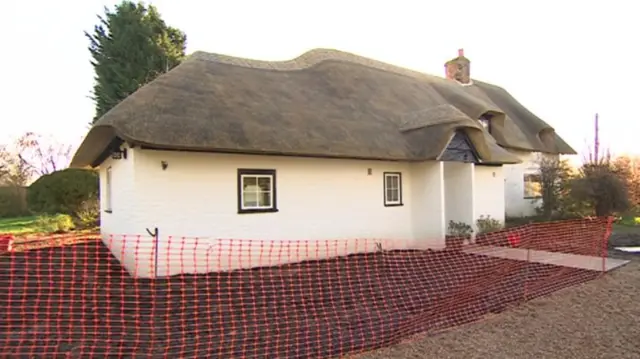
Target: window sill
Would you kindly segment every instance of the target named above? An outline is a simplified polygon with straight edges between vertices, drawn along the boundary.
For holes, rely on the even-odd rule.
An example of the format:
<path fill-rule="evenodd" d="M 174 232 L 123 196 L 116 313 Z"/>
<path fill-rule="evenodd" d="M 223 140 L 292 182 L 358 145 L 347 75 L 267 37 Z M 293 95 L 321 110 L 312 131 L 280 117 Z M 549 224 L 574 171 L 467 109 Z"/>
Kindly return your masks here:
<path fill-rule="evenodd" d="M 387 207 L 398 207 L 403 206 L 403 203 L 385 203 L 384 206 Z"/>
<path fill-rule="evenodd" d="M 242 214 L 261 213 L 273 213 L 278 212 L 278 209 L 276 208 L 268 208 L 264 209 L 240 209 L 238 210 L 238 214 Z"/>
<path fill-rule="evenodd" d="M 104 210 L 105 213 L 112 213 L 112 210 Z"/>

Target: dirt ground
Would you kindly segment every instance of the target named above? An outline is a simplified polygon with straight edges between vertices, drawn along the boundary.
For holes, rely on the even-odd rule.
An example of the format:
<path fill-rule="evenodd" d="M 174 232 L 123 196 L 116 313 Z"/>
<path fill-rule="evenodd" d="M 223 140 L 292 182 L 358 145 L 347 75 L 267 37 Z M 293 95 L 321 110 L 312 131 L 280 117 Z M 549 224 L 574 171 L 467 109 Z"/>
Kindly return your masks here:
<path fill-rule="evenodd" d="M 384 252 L 235 272 L 180 276 L 157 280 L 134 279 L 127 275 L 99 240 L 66 246 L 36 249 L 0 256 L 0 334 L 1 358 L 265 358 L 305 358 L 331 357 L 389 346 L 418 333 L 438 331 L 474 321 L 491 313 L 497 313 L 531 298 L 597 277 L 597 272 L 445 251 L 412 251 Z M 464 334 L 445 345 L 446 338 L 440 348 L 418 342 L 416 349 L 439 358 L 462 352 L 463 348 L 478 348 L 470 342 L 471 334 Z M 380 358 L 402 358 L 416 351 L 396 348 L 375 354 Z M 484 335 L 499 330 L 489 326 Z"/>
<path fill-rule="evenodd" d="M 567 359 L 571 358 L 590 359 L 607 359 L 640 358 L 640 255 L 625 254 L 611 249 L 609 256 L 631 260 L 632 262 L 598 279 L 559 291 L 496 315 L 490 316 L 481 321 L 458 327 L 440 334 L 431 336 L 419 335 L 404 343 L 353 357 L 358 359 L 427 358 L 447 359 L 451 358 L 534 359 Z M 611 248 L 618 245 L 640 245 L 640 232 L 614 231 L 609 243 Z"/>

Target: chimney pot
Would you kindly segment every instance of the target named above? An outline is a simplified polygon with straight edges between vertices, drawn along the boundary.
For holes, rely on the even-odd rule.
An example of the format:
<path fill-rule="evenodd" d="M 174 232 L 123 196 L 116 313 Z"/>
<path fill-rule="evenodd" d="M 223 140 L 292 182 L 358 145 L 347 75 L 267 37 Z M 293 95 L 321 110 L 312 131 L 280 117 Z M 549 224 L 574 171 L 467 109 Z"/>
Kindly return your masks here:
<path fill-rule="evenodd" d="M 445 78 L 457 81 L 463 84 L 468 84 L 471 82 L 470 73 L 470 61 L 464 55 L 464 51 L 461 47 L 458 51 L 458 57 L 448 61 L 445 64 Z"/>

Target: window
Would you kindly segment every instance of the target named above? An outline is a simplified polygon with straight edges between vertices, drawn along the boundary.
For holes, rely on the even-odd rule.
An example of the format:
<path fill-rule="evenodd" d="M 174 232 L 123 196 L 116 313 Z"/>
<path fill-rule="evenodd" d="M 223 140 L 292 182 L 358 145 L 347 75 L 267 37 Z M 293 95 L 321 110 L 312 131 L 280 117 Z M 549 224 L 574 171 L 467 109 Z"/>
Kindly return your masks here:
<path fill-rule="evenodd" d="M 479 121 L 481 125 L 487 132 L 491 133 L 491 117 L 493 117 L 489 114 L 483 114 L 479 119 Z"/>
<path fill-rule="evenodd" d="M 105 211 L 111 213 L 112 209 L 112 171 L 111 167 L 106 168 L 105 193 Z"/>
<path fill-rule="evenodd" d="M 538 198 L 542 197 L 540 176 L 536 174 L 524 174 L 524 198 Z"/>
<path fill-rule="evenodd" d="M 238 213 L 245 213 L 268 212 L 277 212 L 276 199 L 276 175 L 275 170 L 251 169 L 238 169 Z"/>
<path fill-rule="evenodd" d="M 401 173 L 397 172 L 384 172 L 384 206 L 402 206 L 402 188 Z"/>

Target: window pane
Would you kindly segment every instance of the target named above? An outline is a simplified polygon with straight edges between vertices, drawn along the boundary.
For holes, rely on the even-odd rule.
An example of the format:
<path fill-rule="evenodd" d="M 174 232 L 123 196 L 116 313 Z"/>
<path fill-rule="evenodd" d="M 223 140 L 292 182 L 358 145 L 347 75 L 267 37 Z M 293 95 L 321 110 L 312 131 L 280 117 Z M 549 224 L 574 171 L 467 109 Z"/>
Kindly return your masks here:
<path fill-rule="evenodd" d="M 387 189 L 386 192 L 387 202 L 397 202 L 398 200 L 398 194 L 397 190 L 389 189 Z"/>
<path fill-rule="evenodd" d="M 256 186 L 257 182 L 257 177 L 250 177 L 246 176 L 244 177 L 243 178 L 243 188 L 247 188 L 249 186 Z"/>
<path fill-rule="evenodd" d="M 271 188 L 271 177 L 259 177 L 257 180 L 258 185 L 262 190 L 269 191 Z"/>
<path fill-rule="evenodd" d="M 271 192 L 261 192 L 259 196 L 259 201 L 260 199 L 259 206 L 262 207 L 271 207 Z"/>
<path fill-rule="evenodd" d="M 524 177 L 524 197 L 541 197 L 541 185 L 539 176 L 532 174 L 526 174 Z"/>
<path fill-rule="evenodd" d="M 397 176 L 392 176 L 391 179 L 391 187 L 395 189 L 399 188 L 399 177 Z"/>
<path fill-rule="evenodd" d="M 243 207 L 256 207 L 258 204 L 258 195 L 257 191 L 253 191 L 249 190 L 251 191 L 243 191 Z M 254 187 L 251 188 L 255 188 L 255 185 Z"/>
<path fill-rule="evenodd" d="M 399 188 L 399 176 L 395 175 L 386 175 L 385 178 L 385 184 L 386 188 L 391 188 L 396 189 L 394 188 Z"/>
<path fill-rule="evenodd" d="M 107 210 L 111 210 L 111 202 L 112 180 L 111 167 L 108 167 L 106 173 L 106 191 L 105 206 Z"/>

